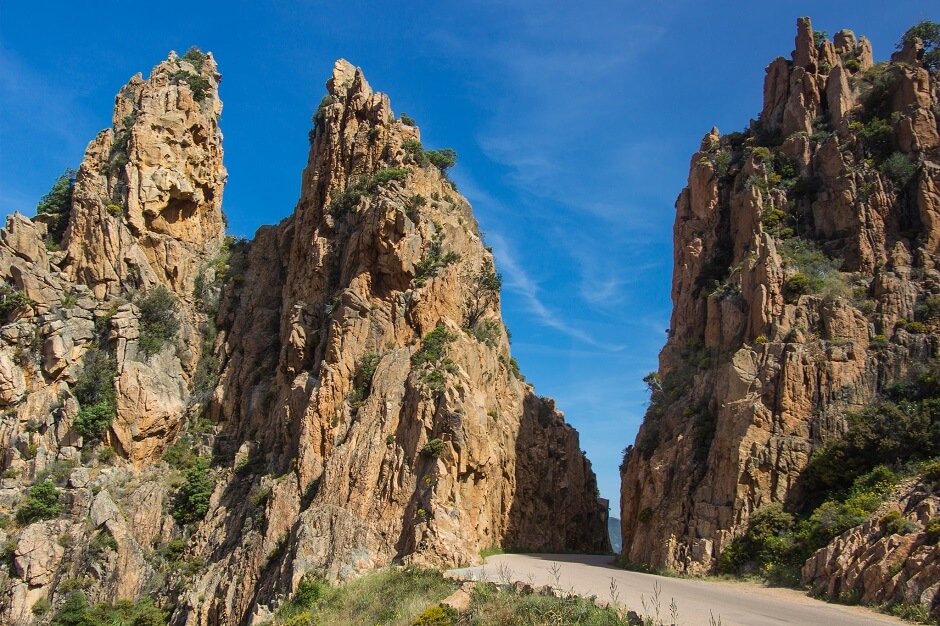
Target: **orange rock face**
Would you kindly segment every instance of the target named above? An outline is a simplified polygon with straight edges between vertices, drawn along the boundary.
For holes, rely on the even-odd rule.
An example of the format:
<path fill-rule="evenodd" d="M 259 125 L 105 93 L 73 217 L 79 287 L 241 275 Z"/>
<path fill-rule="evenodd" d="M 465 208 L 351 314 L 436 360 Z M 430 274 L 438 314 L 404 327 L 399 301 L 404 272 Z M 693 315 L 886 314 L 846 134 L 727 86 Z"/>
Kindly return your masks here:
<path fill-rule="evenodd" d="M 921 66 L 915 45 L 904 48 L 891 63 L 872 65 L 870 44 L 847 30 L 816 47 L 808 18 L 801 18 L 792 59 L 777 58 L 767 67 L 763 111 L 747 132 L 721 136 L 714 128 L 692 159 L 688 185 L 678 196 L 674 234 L 673 312 L 668 341 L 661 354 L 651 408 L 622 468 L 623 559 L 688 572 L 707 572 L 730 541 L 744 532 L 750 514 L 763 504 L 800 501 L 799 477 L 813 451 L 844 430 L 844 410 L 867 406 L 884 386 L 904 375 L 911 363 L 934 356 L 937 320 L 924 318 L 918 307 L 940 288 L 937 211 L 940 158 L 937 147 L 938 79 Z"/>
<path fill-rule="evenodd" d="M 113 127 L 92 140 L 78 174 L 62 250 L 44 246 L 48 219 L 11 216 L 0 234 L 0 274 L 26 303 L 7 314 L 0 332 L 0 456 L 3 473 L 0 513 L 13 514 L 37 475 L 54 474 L 64 506 L 60 518 L 0 528 L 0 543 L 18 546 L 0 576 L 4 623 L 29 624 L 33 603 L 48 598 L 59 604 L 70 592 L 63 580 L 87 580 L 83 590 L 90 602 L 153 596 L 172 609 L 175 624 L 240 624 L 267 617 L 309 572 L 340 580 L 396 562 L 442 567 L 478 562 L 480 550 L 496 547 L 549 551 L 609 552 L 606 505 L 599 502 L 594 474 L 573 430 L 549 398 L 539 398 L 518 372 L 499 310 L 499 281 L 469 205 L 443 173 L 450 154 L 424 151 L 417 127 L 395 119 L 387 96 L 372 91 L 359 69 L 338 61 L 317 114 L 299 202 L 292 216 L 275 226 L 262 227 L 251 242 L 225 241 L 221 200 L 224 183 L 216 64 L 211 56 L 192 52 L 160 63 L 146 80 L 135 76 L 116 98 Z M 111 388 L 113 417 L 92 442 L 86 427 L 91 402 L 76 389 L 93 360 L 108 364 L 95 375 Z M 199 456 L 206 463 L 200 513 L 188 521 L 180 516 L 180 490 Z M 179 327 L 163 344 L 154 344 L 151 316 L 172 310 Z M 146 298 L 165 289 L 161 311 L 146 313 Z"/>

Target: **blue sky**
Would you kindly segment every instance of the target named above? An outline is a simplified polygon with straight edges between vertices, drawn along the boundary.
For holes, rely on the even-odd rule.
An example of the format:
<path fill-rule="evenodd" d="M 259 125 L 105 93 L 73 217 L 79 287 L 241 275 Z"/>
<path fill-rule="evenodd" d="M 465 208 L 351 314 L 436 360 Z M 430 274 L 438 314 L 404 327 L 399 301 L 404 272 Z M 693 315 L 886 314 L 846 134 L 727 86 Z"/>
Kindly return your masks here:
<path fill-rule="evenodd" d="M 310 123 L 335 59 L 342 57 L 363 68 L 373 88 L 389 93 L 394 110 L 416 118 L 427 147 L 454 147 L 461 157 L 452 175 L 471 202 L 504 275 L 503 314 L 513 334 L 513 353 L 538 393 L 555 397 L 594 463 L 603 496 L 618 502 L 620 451 L 634 440 L 648 398 L 641 377 L 655 368 L 670 316 L 673 202 L 686 181 L 691 155 L 713 124 L 724 132 L 742 129 L 760 110 L 765 65 L 792 50 L 797 16 L 810 15 L 817 30 L 851 29 L 872 39 L 876 58 L 886 58 L 905 29 L 922 19 L 940 19 L 940 13 L 930 1 L 700 2 L 677 0 L 655 7 L 650 2 L 318 2 L 4 3 L 0 11 L 0 212 L 33 214 L 37 200 L 65 168 L 78 166 L 87 143 L 109 123 L 115 93 L 135 72 L 146 73 L 173 49 L 183 53 L 191 44 L 213 52 L 221 67 L 225 161 L 230 174 L 224 200 L 232 233 L 250 237 L 259 225 L 277 222 L 292 211 L 298 197 Z"/>

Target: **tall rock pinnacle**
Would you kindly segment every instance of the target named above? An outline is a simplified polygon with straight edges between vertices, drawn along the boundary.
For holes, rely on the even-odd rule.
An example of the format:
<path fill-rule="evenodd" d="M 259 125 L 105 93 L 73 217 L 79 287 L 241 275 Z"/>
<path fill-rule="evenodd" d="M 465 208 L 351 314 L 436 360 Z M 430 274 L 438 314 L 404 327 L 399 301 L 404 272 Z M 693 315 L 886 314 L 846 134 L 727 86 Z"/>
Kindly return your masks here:
<path fill-rule="evenodd" d="M 47 600 L 59 608 L 72 593 L 65 580 L 88 580 L 80 592 L 92 603 L 153 597 L 177 624 L 242 624 L 265 619 L 310 574 L 341 581 L 382 566 L 405 563 L 442 567 L 479 561 L 481 549 L 496 548 L 608 552 L 606 509 L 577 436 L 550 398 L 539 398 L 519 373 L 500 314 L 500 280 L 469 205 L 446 175 L 457 154 L 423 147 L 413 121 L 395 118 L 387 96 L 372 91 L 359 68 L 338 60 L 310 132 L 310 151 L 295 212 L 278 225 L 261 227 L 251 242 L 225 237 L 221 201 L 224 184 L 216 64 L 196 49 L 157 65 L 147 80 L 135 76 L 116 98 L 113 129 L 102 131 L 88 147 L 68 205 L 32 219 L 13 214 L 0 234 L 1 303 L 5 324 L 0 331 L 0 447 L 4 473 L 0 512 L 11 513 L 31 497 L 35 478 L 54 477 L 40 487 L 63 502 L 0 532 L 0 540 L 11 547 L 3 618 L 14 624 L 29 624 L 35 603 Z M 61 242 L 50 234 L 63 216 L 69 218 Z"/>
<path fill-rule="evenodd" d="M 99 298 L 125 290 L 161 284 L 187 298 L 192 292 L 196 276 L 208 259 L 218 254 L 225 233 L 221 205 L 226 172 L 222 162 L 222 136 L 217 122 L 222 106 L 218 96 L 219 75 L 211 54 L 204 56 L 195 52 L 181 58 L 174 55 L 156 67 L 145 82 L 138 74 L 116 95 L 112 129 L 102 131 L 89 146 L 77 176 L 73 210 L 65 242 L 68 257 L 64 268 L 72 279 L 89 286 Z"/>
<path fill-rule="evenodd" d="M 261 561 L 278 541 L 288 541 L 285 558 L 263 572 L 263 584 L 296 584 L 305 573 L 319 568 L 338 578 L 397 561 L 442 566 L 477 561 L 481 549 L 498 545 L 531 549 L 606 550 L 605 513 L 597 502 L 594 474 L 579 448 L 578 439 L 549 399 L 539 398 L 517 375 L 500 315 L 492 254 L 485 248 L 469 205 L 421 143 L 418 128 L 394 118 L 387 96 L 373 92 L 359 68 L 338 60 L 315 118 L 308 164 L 303 174 L 301 198 L 293 215 L 278 226 L 261 229 L 251 245 L 245 278 L 224 300 L 219 318 L 225 358 L 213 411 L 224 435 L 223 453 L 234 459 L 252 459 L 280 478 L 270 482 L 268 522 L 262 542 L 248 545 Z M 194 585 L 191 597 L 235 594 L 247 611 L 253 598 L 227 572 L 245 555 L 234 553 Z M 227 518 L 221 518 L 205 527 L 209 544 L 220 538 Z"/>
<path fill-rule="evenodd" d="M 800 513 L 806 488 L 802 475 L 816 452 L 848 429 L 848 415 L 877 401 L 891 383 L 905 379 L 914 364 L 936 356 L 937 319 L 925 307 L 940 283 L 940 170 L 937 79 L 917 58 L 916 41 L 908 42 L 906 60 L 873 66 L 870 42 L 841 30 L 832 43 L 813 31 L 809 18 L 800 18 L 792 59 L 778 58 L 767 67 L 762 114 L 745 132 L 722 135 L 713 128 L 692 158 L 688 183 L 676 202 L 673 310 L 668 342 L 660 354 L 660 370 L 648 379 L 654 396 L 643 425 L 622 466 L 623 559 L 692 573 L 713 570 L 721 554 L 746 532 L 753 512 L 772 503 Z"/>

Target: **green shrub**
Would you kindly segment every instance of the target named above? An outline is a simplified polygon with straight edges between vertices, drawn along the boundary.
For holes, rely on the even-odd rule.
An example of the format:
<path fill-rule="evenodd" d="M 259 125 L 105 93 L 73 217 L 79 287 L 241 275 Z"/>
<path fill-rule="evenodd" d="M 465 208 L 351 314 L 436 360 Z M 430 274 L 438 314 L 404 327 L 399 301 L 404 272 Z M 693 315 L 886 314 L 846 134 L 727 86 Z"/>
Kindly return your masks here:
<path fill-rule="evenodd" d="M 386 168 L 377 171 L 372 177 L 366 185 L 366 191 L 373 192 L 380 186 L 393 181 L 398 181 L 405 180 L 410 172 L 406 169 Z"/>
<path fill-rule="evenodd" d="M 427 161 L 424 148 L 420 141 L 411 139 L 402 142 L 402 148 L 411 159 L 414 162 L 419 165 L 424 165 Z"/>
<path fill-rule="evenodd" d="M 453 149 L 447 148 L 436 150 L 426 151 L 426 156 L 430 164 L 438 168 L 442 173 L 446 174 L 446 170 L 455 165 L 457 160 L 457 154 Z"/>
<path fill-rule="evenodd" d="M 180 304 L 174 295 L 162 285 L 146 292 L 144 296 L 138 299 L 137 306 L 140 313 L 140 330 L 139 347 L 145 356 L 149 357 L 158 353 L 169 343 L 174 340 L 181 326 L 178 314 Z"/>
<path fill-rule="evenodd" d="M 905 327 L 906 331 L 912 334 L 922 334 L 926 332 L 926 325 L 920 322 L 914 321 L 912 322 L 908 322 Z"/>
<path fill-rule="evenodd" d="M 919 624 L 935 624 L 936 620 L 931 617 L 931 612 L 930 607 L 919 603 L 909 603 L 903 601 L 888 605 L 885 609 L 887 613 L 900 618 L 908 622 Z"/>
<path fill-rule="evenodd" d="M 645 459 L 649 460 L 660 444 L 661 436 L 661 427 L 658 419 L 651 417 L 650 411 L 648 410 L 644 419 L 640 433 L 636 442 L 635 450 Z"/>
<path fill-rule="evenodd" d="M 105 527 L 96 533 L 89 542 L 89 549 L 94 556 L 100 558 L 108 551 L 117 552 L 119 548 L 117 541 L 111 533 Z"/>
<path fill-rule="evenodd" d="M 931 70 L 940 70 L 940 23 L 929 20 L 923 20 L 916 25 L 908 29 L 904 34 L 901 41 L 896 47 L 900 50 L 906 42 L 916 37 L 922 40 L 924 47 L 924 51 L 923 62 L 924 66 Z"/>
<path fill-rule="evenodd" d="M 845 68 L 854 73 L 860 71 L 860 62 L 856 59 L 847 59 L 844 64 Z"/>
<path fill-rule="evenodd" d="M 52 606 L 51 602 L 48 597 L 43 597 L 38 600 L 32 605 L 31 610 L 32 613 L 39 616 L 46 614 L 50 610 Z"/>
<path fill-rule="evenodd" d="M 808 498 L 820 498 L 823 494 L 835 492 L 880 465 L 897 466 L 912 460 L 927 459 L 940 455 L 940 413 L 937 399 L 898 399 L 897 390 L 888 389 L 882 401 L 861 411 L 847 415 L 847 429 L 841 436 L 827 443 L 825 447 L 813 455 L 802 476 Z"/>
<path fill-rule="evenodd" d="M 36 208 L 37 215 L 45 215 L 48 222 L 48 227 L 46 241 L 47 245 L 59 247 L 68 224 L 70 214 L 75 182 L 76 171 L 68 168 L 56 181 L 48 193 L 42 197 Z"/>
<path fill-rule="evenodd" d="M 926 533 L 926 537 L 925 537 L 927 544 L 932 545 L 940 543 L 940 516 L 929 521 L 925 529 Z"/>
<path fill-rule="evenodd" d="M 896 510 L 892 510 L 880 518 L 879 522 L 879 526 L 882 532 L 886 534 L 898 534 L 903 526 L 905 521 L 901 513 Z"/>
<path fill-rule="evenodd" d="M 509 369 L 513 377 L 525 383 L 525 376 L 522 375 L 519 365 L 517 361 L 513 356 L 509 360 Z"/>
<path fill-rule="evenodd" d="M 638 514 L 637 517 L 638 522 L 642 524 L 647 524 L 653 519 L 654 513 L 652 507 L 646 506 L 641 509 Z"/>
<path fill-rule="evenodd" d="M 894 131 L 890 124 L 885 120 L 878 117 L 875 117 L 866 123 L 859 133 L 868 152 L 875 157 L 885 157 L 890 153 L 894 143 Z"/>
<path fill-rule="evenodd" d="M 815 550 L 826 545 L 836 537 L 848 530 L 863 523 L 879 508 L 898 480 L 897 476 L 886 467 L 880 466 L 870 472 L 855 479 L 847 495 L 838 495 L 817 507 L 801 525 L 798 538 L 799 544 L 797 554 L 798 558 L 804 560 Z"/>
<path fill-rule="evenodd" d="M 455 341 L 458 337 L 454 334 L 449 332 L 443 324 L 439 324 L 435 329 L 430 332 L 423 338 L 421 349 L 412 356 L 412 366 L 418 367 L 427 364 L 434 364 L 440 361 L 448 343 Z"/>
<path fill-rule="evenodd" d="M 101 439 L 111 425 L 116 415 L 116 409 L 114 404 L 110 402 L 101 402 L 91 405 L 81 406 L 77 417 L 74 423 L 75 429 L 78 434 L 87 440 L 94 441 Z"/>
<path fill-rule="evenodd" d="M 940 461 L 935 461 L 930 463 L 923 468 L 921 472 L 922 479 L 928 484 L 940 483 Z"/>
<path fill-rule="evenodd" d="M 416 123 L 414 119 L 405 113 L 404 112 L 400 115 L 399 119 L 403 125 L 414 127 Z"/>
<path fill-rule="evenodd" d="M 311 617 L 310 611 L 319 608 L 329 596 L 331 589 L 330 584 L 319 575 L 307 573 L 302 579 L 298 585 L 297 589 L 288 601 L 282 604 L 277 611 L 277 616 L 288 623 L 301 617 L 305 625 Z"/>
<path fill-rule="evenodd" d="M 940 296 L 927 296 L 924 300 L 924 302 L 916 307 L 916 313 L 921 319 L 932 320 L 940 318 Z"/>
<path fill-rule="evenodd" d="M 436 150 L 426 150 L 419 140 L 407 140 L 402 143 L 402 148 L 415 164 L 421 166 L 432 165 L 438 168 L 442 174 L 446 177 L 446 170 L 454 166 L 457 160 L 457 154 L 453 149 L 447 148 Z"/>
<path fill-rule="evenodd" d="M 117 375 L 117 367 L 115 363 L 107 353 L 97 348 L 93 348 L 87 352 L 82 360 L 82 368 L 79 374 L 72 392 L 80 404 L 96 404 L 100 402 L 114 402 L 114 379 Z"/>
<path fill-rule="evenodd" d="M 116 404 L 114 380 L 117 375 L 115 363 L 109 355 L 100 349 L 95 348 L 87 351 L 83 359 L 83 367 L 72 390 L 80 406 L 79 414 L 75 422 L 75 427 L 78 434 L 93 441 L 100 439 L 116 417 Z"/>
<path fill-rule="evenodd" d="M 692 433 L 693 457 L 696 463 L 700 465 L 706 463 L 713 442 L 717 426 L 717 419 L 716 415 L 706 409 L 701 409 L 696 416 Z"/>
<path fill-rule="evenodd" d="M 365 400 L 371 392 L 372 381 L 377 366 L 381 359 L 379 355 L 375 353 L 369 353 L 360 358 L 358 371 L 356 377 L 356 383 L 350 395 L 350 406 L 353 411 L 357 411 L 363 405 Z"/>
<path fill-rule="evenodd" d="M 203 63 L 207 57 L 198 47 L 192 45 L 183 56 L 182 59 L 192 63 L 197 70 L 201 69 Z"/>
<path fill-rule="evenodd" d="M 502 275 L 495 270 L 492 261 L 486 259 L 478 272 L 467 272 L 463 277 L 467 292 L 465 327 L 474 328 L 485 312 L 497 304 L 502 286 Z"/>
<path fill-rule="evenodd" d="M 727 150 L 721 150 L 715 155 L 713 163 L 716 175 L 720 181 L 726 178 L 730 172 L 730 168 L 733 160 L 731 152 Z"/>
<path fill-rule="evenodd" d="M 443 451 L 444 447 L 443 441 L 439 438 L 434 438 L 436 439 L 429 440 L 422 449 L 422 453 L 426 454 L 434 458 L 438 458 Z"/>
<path fill-rule="evenodd" d="M 829 297 L 845 297 L 851 294 L 847 282 L 838 271 L 842 264 L 842 259 L 832 259 L 813 242 L 799 237 L 793 237 L 780 243 L 779 250 L 787 266 L 797 269 L 797 273 L 788 280 L 786 287 L 789 296 L 794 298 L 807 293 L 819 294 Z"/>
<path fill-rule="evenodd" d="M 173 445 L 169 447 L 164 455 L 163 459 L 171 468 L 179 470 L 187 470 L 196 466 L 200 458 L 196 451 L 196 443 L 190 434 L 186 433 L 177 438 Z"/>
<path fill-rule="evenodd" d="M 323 124 L 325 119 L 326 109 L 337 100 L 331 95 L 327 94 L 321 100 L 315 113 L 312 118 L 313 123 L 318 126 Z M 314 136 L 314 131 L 311 131 L 309 136 L 312 144 Z"/>
<path fill-rule="evenodd" d="M 80 592 L 72 592 L 53 617 L 51 622 L 52 626 L 96 626 L 94 621 L 92 613 L 84 594 Z"/>
<path fill-rule="evenodd" d="M 795 544 L 793 534 L 795 523 L 794 516 L 784 511 L 781 503 L 771 503 L 758 509 L 751 514 L 747 530 L 743 536 L 734 540 L 721 554 L 717 567 L 721 573 L 741 573 L 746 566 L 755 567 L 768 578 L 788 582 L 797 579 L 792 562 Z"/>
<path fill-rule="evenodd" d="M 186 480 L 177 493 L 172 514 L 178 523 L 184 525 L 200 521 L 204 518 L 209 509 L 209 502 L 215 487 L 208 468 L 208 462 L 202 457 L 196 459 L 194 466 L 186 471 Z"/>
<path fill-rule="evenodd" d="M 893 182 L 899 188 L 905 188 L 917 172 L 917 165 L 911 161 L 908 157 L 899 152 L 894 152 L 879 165 L 879 170 Z"/>
<path fill-rule="evenodd" d="M 453 619 L 458 615 L 457 611 L 446 605 L 441 605 L 426 609 L 412 624 L 412 626 L 451 626 L 454 624 Z"/>
<path fill-rule="evenodd" d="M 302 579 L 292 599 L 294 601 L 306 608 L 310 608 L 316 606 L 324 596 L 329 587 L 329 583 L 321 577 L 308 575 Z"/>
<path fill-rule="evenodd" d="M 751 151 L 754 158 L 762 162 L 769 162 L 773 159 L 773 155 L 768 147 L 760 146 L 755 146 Z"/>
<path fill-rule="evenodd" d="M 473 325 L 472 330 L 473 336 L 480 342 L 493 347 L 497 346 L 501 335 L 502 324 L 497 320 L 480 320 Z"/>
<path fill-rule="evenodd" d="M 203 77 L 183 69 L 179 69 L 170 74 L 169 79 L 171 85 L 179 85 L 182 81 L 189 85 L 193 98 L 196 102 L 200 102 L 204 100 L 208 94 L 211 88 L 210 83 Z"/>
<path fill-rule="evenodd" d="M 332 586 L 315 576 L 306 575 L 289 601 L 283 603 L 276 613 L 277 623 L 302 625 L 351 624 L 412 624 L 430 606 L 435 606 L 454 591 L 458 585 L 453 581 L 443 578 L 441 572 L 410 567 L 394 568 L 367 575 L 340 585 Z"/>
<path fill-rule="evenodd" d="M 413 223 L 417 224 L 421 207 L 425 206 L 427 202 L 426 198 L 420 194 L 416 194 L 411 197 L 406 206 L 406 214 Z"/>
<path fill-rule="evenodd" d="M 359 363 L 359 377 L 361 386 L 363 390 L 364 396 L 367 396 L 371 390 L 371 386 L 374 375 L 381 358 L 377 353 L 369 353 L 362 356 Z"/>
<path fill-rule="evenodd" d="M 48 479 L 38 483 L 30 488 L 26 499 L 17 510 L 16 519 L 21 524 L 29 524 L 36 521 L 55 518 L 64 510 L 59 501 L 59 492 L 54 483 Z"/>
<path fill-rule="evenodd" d="M 415 283 L 418 287 L 422 286 L 427 279 L 436 276 L 441 269 L 459 261 L 460 256 L 453 251 L 444 253 L 443 248 L 443 243 L 444 233 L 439 227 L 432 237 L 431 242 L 424 259 L 415 265 Z"/>
<path fill-rule="evenodd" d="M 786 290 L 794 299 L 811 291 L 811 281 L 809 277 L 802 273 L 797 273 L 789 278 L 786 283 Z"/>
<path fill-rule="evenodd" d="M 19 313 L 36 304 L 23 292 L 8 284 L 2 283 L 0 286 L 0 318 L 6 319 L 12 313 Z"/>
<path fill-rule="evenodd" d="M 813 33 L 814 46 L 818 48 L 826 42 L 828 38 L 828 33 L 825 31 L 820 31 L 814 30 Z"/>
<path fill-rule="evenodd" d="M 807 177 L 799 176 L 794 179 L 789 191 L 789 196 L 796 199 L 805 198 L 811 201 L 815 200 L 822 185 L 821 179 L 817 177 Z"/>
<path fill-rule="evenodd" d="M 151 598 L 143 598 L 136 601 L 120 600 L 114 604 L 100 603 L 93 607 L 89 605 L 83 593 L 77 590 L 71 593 L 52 618 L 51 626 L 164 626 L 167 622 L 167 614 L 153 603 Z"/>
<path fill-rule="evenodd" d="M 376 192 L 379 186 L 398 180 L 405 180 L 410 173 L 407 169 L 386 168 L 376 172 L 371 176 L 363 176 L 354 182 L 347 185 L 346 189 L 334 195 L 326 211 L 333 216 L 339 218 L 348 214 L 356 208 L 364 196 L 371 196 Z"/>

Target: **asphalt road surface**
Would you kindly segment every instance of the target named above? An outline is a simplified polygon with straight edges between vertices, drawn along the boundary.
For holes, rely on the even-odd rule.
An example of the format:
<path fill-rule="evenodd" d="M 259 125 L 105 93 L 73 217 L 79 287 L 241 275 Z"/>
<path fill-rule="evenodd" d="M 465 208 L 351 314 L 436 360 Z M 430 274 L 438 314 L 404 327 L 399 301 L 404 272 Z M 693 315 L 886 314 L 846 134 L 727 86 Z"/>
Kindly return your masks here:
<path fill-rule="evenodd" d="M 678 617 L 675 623 L 688 626 L 713 623 L 725 626 L 761 626 L 798 625 L 849 626 L 902 624 L 906 622 L 864 608 L 830 604 L 811 598 L 796 590 L 766 587 L 752 583 L 672 578 L 627 571 L 614 567 L 610 556 L 559 554 L 504 554 L 487 558 L 485 565 L 452 571 L 456 576 L 480 580 L 524 582 L 537 586 L 549 585 L 584 596 L 596 596 L 601 604 L 609 603 L 613 595 L 617 604 L 647 617 L 657 616 L 666 624 L 673 623 L 670 606 L 674 601 Z"/>

